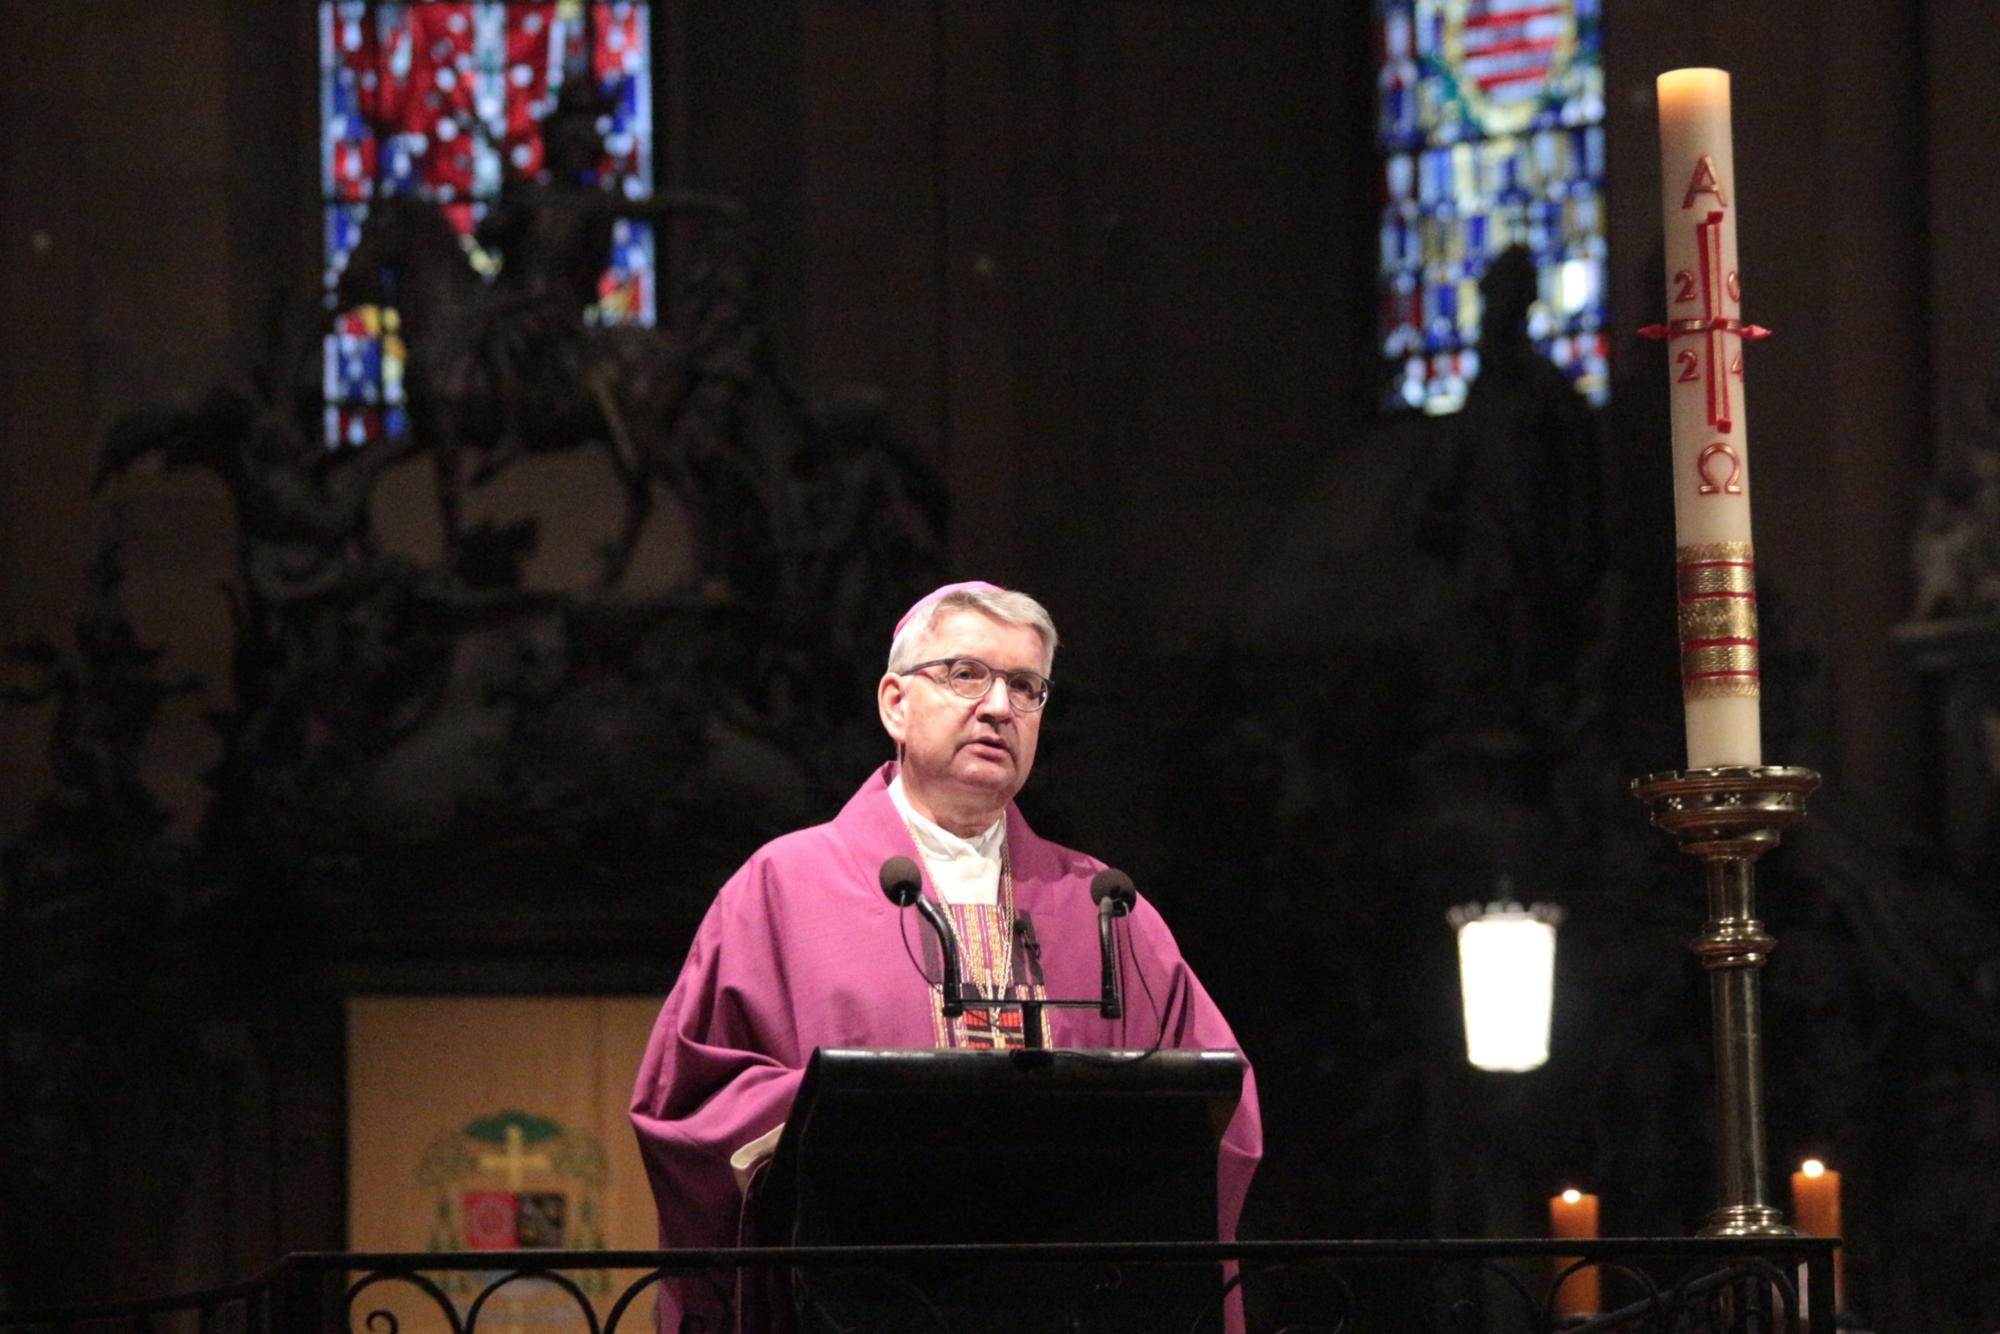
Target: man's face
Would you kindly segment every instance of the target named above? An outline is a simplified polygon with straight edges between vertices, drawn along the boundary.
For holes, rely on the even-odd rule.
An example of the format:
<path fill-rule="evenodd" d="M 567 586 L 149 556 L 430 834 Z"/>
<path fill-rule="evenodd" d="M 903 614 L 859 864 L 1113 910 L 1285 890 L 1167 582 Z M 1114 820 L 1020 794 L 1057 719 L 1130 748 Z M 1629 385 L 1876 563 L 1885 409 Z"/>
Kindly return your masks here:
<path fill-rule="evenodd" d="M 902 770 L 907 790 L 931 798 L 931 805 L 997 811 L 1020 790 L 1033 766 L 1042 712 L 1020 713 L 1010 702 L 1003 677 L 998 675 L 982 699 L 963 699 L 943 683 L 943 668 L 932 668 L 912 674 L 884 676 L 877 695 L 884 728 L 902 748 Z M 1002 673 L 1025 670 L 1047 674 L 1050 664 L 1041 639 L 1031 627 L 1001 622 L 971 608 L 949 612 L 934 623 L 915 660 L 974 658 Z"/>

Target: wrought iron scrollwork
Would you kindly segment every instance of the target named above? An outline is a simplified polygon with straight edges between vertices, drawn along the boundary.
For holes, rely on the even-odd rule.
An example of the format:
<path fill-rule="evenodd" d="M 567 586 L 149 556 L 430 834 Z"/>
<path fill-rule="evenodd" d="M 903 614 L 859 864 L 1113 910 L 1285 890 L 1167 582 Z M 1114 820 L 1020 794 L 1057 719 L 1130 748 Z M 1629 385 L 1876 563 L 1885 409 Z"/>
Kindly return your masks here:
<path fill-rule="evenodd" d="M 1001 1304 L 1013 1302 L 1010 1330 L 1134 1328 L 1131 1301 L 1144 1304 L 1196 1274 L 1192 1301 L 1163 1328 L 1202 1334 L 1222 1328 L 1228 1302 L 1240 1295 L 1253 1334 L 1349 1334 L 1361 1328 L 1419 1329 L 1444 1334 L 1595 1334 L 1617 1330 L 1658 1334 L 1763 1334 L 1772 1329 L 1832 1334 L 1832 1240 L 1817 1238 L 1688 1238 L 1611 1241 L 1324 1241 L 777 1248 L 672 1252 L 512 1252 L 500 1268 L 491 1252 L 291 1256 L 260 1278 L 235 1288 L 91 1308 L 0 1315 L 0 1334 L 62 1334 L 87 1321 L 95 1334 L 212 1333 L 224 1313 L 240 1313 L 240 1334 L 403 1334 L 414 1317 L 380 1297 L 393 1287 L 411 1288 L 451 1334 L 473 1334 L 503 1318 L 492 1304 L 512 1284 L 535 1283 L 562 1297 L 533 1315 L 538 1328 L 582 1334 L 620 1334 L 634 1306 L 668 1279 L 706 1283 L 719 1314 L 682 1327 L 716 1334 L 754 1316 L 748 1295 L 794 1303 L 807 1328 L 843 1331 L 879 1327 L 933 1334 L 991 1325 Z M 1594 1267 L 1615 1301 L 1597 1315 L 1557 1316 L 1554 1299 L 1565 1280 Z M 978 1275 L 972 1285 L 939 1293 L 925 1279 L 939 1274 Z M 615 1273 L 622 1279 L 600 1288 L 580 1275 Z M 458 1301 L 447 1273 L 472 1278 Z"/>
<path fill-rule="evenodd" d="M 650 1289 L 656 1288 L 663 1280 L 669 1271 L 664 1268 L 654 1268 L 626 1287 L 614 1303 L 604 1322 L 604 1334 L 618 1334 L 621 1322 L 627 1311 L 637 1298 Z"/>
<path fill-rule="evenodd" d="M 421 1272 L 376 1270 L 363 1276 L 347 1289 L 345 1303 L 348 1330 L 353 1331 L 353 1313 L 360 1296 L 371 1288 L 394 1282 L 407 1283 L 431 1299 L 447 1322 L 452 1334 L 467 1334 L 455 1305 L 442 1287 Z M 364 1321 L 371 1334 L 399 1334 L 400 1323 L 392 1311 L 382 1307 L 368 1313 Z"/>
<path fill-rule="evenodd" d="M 503 1287 L 520 1280 L 549 1283 L 565 1292 L 575 1303 L 584 1320 L 588 1334 L 600 1334 L 600 1327 L 595 1309 L 579 1284 L 559 1270 L 532 1270 L 514 1269 L 491 1281 L 481 1290 L 467 1309 L 464 1328 L 466 1334 L 475 1334 L 480 1314 L 491 1297 Z"/>

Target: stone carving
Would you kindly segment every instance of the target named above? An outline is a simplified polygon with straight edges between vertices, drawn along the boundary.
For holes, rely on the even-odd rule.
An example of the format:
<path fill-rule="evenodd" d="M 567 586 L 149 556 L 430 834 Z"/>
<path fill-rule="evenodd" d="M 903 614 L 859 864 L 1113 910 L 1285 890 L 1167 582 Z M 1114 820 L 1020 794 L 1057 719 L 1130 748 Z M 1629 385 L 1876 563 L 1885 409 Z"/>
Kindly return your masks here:
<path fill-rule="evenodd" d="M 15 704 L 54 703 L 47 753 L 57 788 L 44 802 L 33 827 L 10 849 L 9 878 L 17 887 L 48 890 L 53 880 L 69 880 L 71 871 L 102 867 L 108 857 L 146 845 L 163 827 L 167 815 L 143 780 L 143 749 L 164 700 L 199 688 L 199 678 L 167 675 L 159 669 L 164 648 L 141 641 L 120 598 L 124 574 L 115 535 L 102 543 L 88 570 L 88 591 L 74 622 L 71 647 L 44 640 L 8 645 L 5 654 L 17 670 L 0 698 Z"/>
<path fill-rule="evenodd" d="M 1986 395 L 1972 395 L 1961 405 L 1959 428 L 1940 443 L 1938 461 L 1926 494 L 1912 550 L 1916 585 L 1912 619 L 1924 620 L 2000 609 L 2000 402 Z"/>
<path fill-rule="evenodd" d="M 12 645 L 0 697 L 53 712 L 48 751 L 57 789 L 0 856 L 0 1001 L 11 1018 L 0 1064 L 0 1119 L 23 1129 L 0 1177 L 1 1287 L 28 1273 L 55 1292 L 84 1260 L 99 1163 L 146 1162 L 150 1203 L 163 1219 L 230 1171 L 195 1172 L 190 1155 L 227 1153 L 223 1131 L 176 1122 L 287 1066 L 287 1043 L 325 1060 L 338 1031 L 302 1030 L 293 976 L 307 954 L 341 951 L 358 929 L 445 954 L 453 948 L 407 922 L 426 910 L 468 936 L 540 929 L 553 953 L 614 917 L 633 926 L 624 967 L 671 949 L 746 845 L 823 815 L 881 749 L 869 705 L 886 625 L 941 574 L 944 510 L 938 477 L 888 430 L 882 396 L 854 388 L 808 404 L 776 370 L 757 305 L 757 255 L 742 208 L 727 200 L 679 194 L 639 203 L 557 184 L 512 181 L 481 239 L 505 247 L 505 264 L 489 279 L 436 208 L 415 199 L 376 199 L 339 298 L 394 303 L 410 348 L 407 437 L 330 450 L 321 443 L 317 329 L 305 329 L 247 384 L 219 387 L 188 406 L 134 412 L 107 432 L 95 488 L 112 503 L 154 468 L 210 477 L 231 502 L 237 551 L 224 583 L 235 642 L 213 675 L 208 716 L 222 743 L 195 838 L 172 838 L 143 761 L 163 703 L 198 684 L 169 672 L 126 615 L 117 541 L 100 550 L 72 643 Z M 613 215 L 640 216 L 662 231 L 661 327 L 606 327 L 585 317 Z M 486 504 L 518 468 L 553 462 L 583 470 L 601 504 Z M 585 522 L 601 529 L 600 560 L 570 579 L 529 578 L 543 544 Z M 435 502 L 435 542 L 415 542 L 377 517 L 395 488 Z M 648 543 L 682 550 L 688 559 L 641 571 L 634 558 Z M 98 1092 L 138 1072 L 133 1101 L 102 1110 Z M 593 933 L 592 967 L 610 965 Z"/>
<path fill-rule="evenodd" d="M 1495 257 L 1482 281 L 1480 373 L 1449 430 L 1451 445 L 1445 474 L 1431 494 L 1424 524 L 1431 551 L 1450 572 L 1461 662 L 1446 694 L 1460 712 L 1445 725 L 1456 731 L 1510 727 L 1527 736 L 1566 724 L 1576 707 L 1578 666 L 1590 639 L 1590 614 L 1603 568 L 1596 527 L 1600 507 L 1596 424 L 1583 398 L 1530 341 L 1525 324 L 1538 287 L 1530 253 L 1517 247 Z"/>
<path fill-rule="evenodd" d="M 477 240 L 507 247 L 497 273 L 433 205 L 408 196 L 376 199 L 339 283 L 338 302 L 394 307 L 408 348 L 408 436 L 330 451 L 317 442 L 318 403 L 305 339 L 251 388 L 220 387 L 189 409 L 140 411 L 106 437 L 97 487 L 111 489 L 142 463 L 208 473 L 228 492 L 236 519 L 237 571 L 227 590 L 237 635 L 228 699 L 212 715 L 223 742 L 203 837 L 226 844 L 261 879 L 326 885 L 336 864 L 354 884 L 397 871 L 438 884 L 411 849 L 464 866 L 467 853 L 558 861 L 581 846 L 621 848 L 632 866 L 609 873 L 625 895 L 643 891 L 635 868 L 672 842 L 691 880 L 710 888 L 702 860 L 803 819 L 877 749 L 864 713 L 882 626 L 938 576 L 944 516 L 939 479 L 888 432 L 882 395 L 855 387 L 807 404 L 775 371 L 757 303 L 757 256 L 741 206 L 710 196 L 672 194 L 641 202 L 563 185 L 559 161 L 549 181 L 513 180 Z M 588 317 L 605 236 L 619 217 L 654 226 L 665 269 L 658 327 L 605 326 Z M 610 480 L 608 513 L 524 512 L 469 519 L 466 500 L 532 458 L 564 455 Z M 380 537 L 373 518 L 385 480 L 428 467 L 441 543 L 435 560 Z M 555 588 L 525 576 L 552 523 L 603 522 L 595 575 Z M 663 543 L 688 553 L 677 576 L 634 578 L 636 552 Z"/>

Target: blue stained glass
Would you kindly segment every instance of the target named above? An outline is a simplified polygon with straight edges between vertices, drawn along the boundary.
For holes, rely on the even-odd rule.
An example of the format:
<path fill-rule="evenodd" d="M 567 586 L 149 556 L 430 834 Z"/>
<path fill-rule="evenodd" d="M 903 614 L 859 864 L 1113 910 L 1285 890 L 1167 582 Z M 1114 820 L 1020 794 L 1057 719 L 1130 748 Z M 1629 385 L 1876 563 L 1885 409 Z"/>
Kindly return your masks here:
<path fill-rule="evenodd" d="M 1457 291 L 1452 285 L 1441 283 L 1430 287 L 1429 345 L 1434 348 L 1451 346 L 1456 338 Z"/>
<path fill-rule="evenodd" d="M 1380 281 L 1383 286 L 1379 330 L 1387 403 L 1438 412 L 1455 411 L 1477 369 L 1478 281 L 1492 257 L 1513 244 L 1527 245 L 1540 270 L 1540 297 L 1530 315 L 1530 331 L 1593 403 L 1604 403 L 1608 390 L 1602 195 L 1605 167 L 1601 0 L 1377 0 L 1379 137 L 1384 162 Z"/>

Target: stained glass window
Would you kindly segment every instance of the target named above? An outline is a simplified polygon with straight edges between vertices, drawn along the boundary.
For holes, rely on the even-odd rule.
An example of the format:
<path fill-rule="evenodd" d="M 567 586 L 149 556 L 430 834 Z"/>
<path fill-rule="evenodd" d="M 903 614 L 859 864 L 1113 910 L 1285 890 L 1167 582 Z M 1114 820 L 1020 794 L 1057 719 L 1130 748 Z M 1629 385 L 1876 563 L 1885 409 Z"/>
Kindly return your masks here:
<path fill-rule="evenodd" d="M 1479 282 L 1490 259 L 1513 245 L 1525 246 L 1536 260 L 1540 291 L 1528 318 L 1532 340 L 1594 404 L 1609 395 L 1603 185 L 1605 160 L 1600 0 L 1377 0 L 1379 123 L 1382 175 L 1379 343 L 1390 405 L 1448 414 L 1459 407 L 1478 372 Z"/>
<path fill-rule="evenodd" d="M 456 233 L 470 267 L 490 280 L 506 262 L 501 249 L 478 232 L 509 182 L 551 183 L 552 159 L 543 124 L 568 84 L 587 87 L 597 112 L 587 160 L 556 154 L 569 178 L 553 184 L 595 188 L 634 200 L 651 196 L 653 171 L 649 6 L 643 0 L 321 0 L 319 7 L 325 290 L 331 322 L 323 347 L 326 443 L 333 446 L 401 436 L 408 430 L 404 375 L 409 359 L 401 313 L 388 299 L 342 307 L 336 288 L 375 200 L 406 194 L 436 205 Z M 614 222 L 611 257 L 588 317 L 600 323 L 654 323 L 655 247 L 651 225 L 635 218 Z"/>

